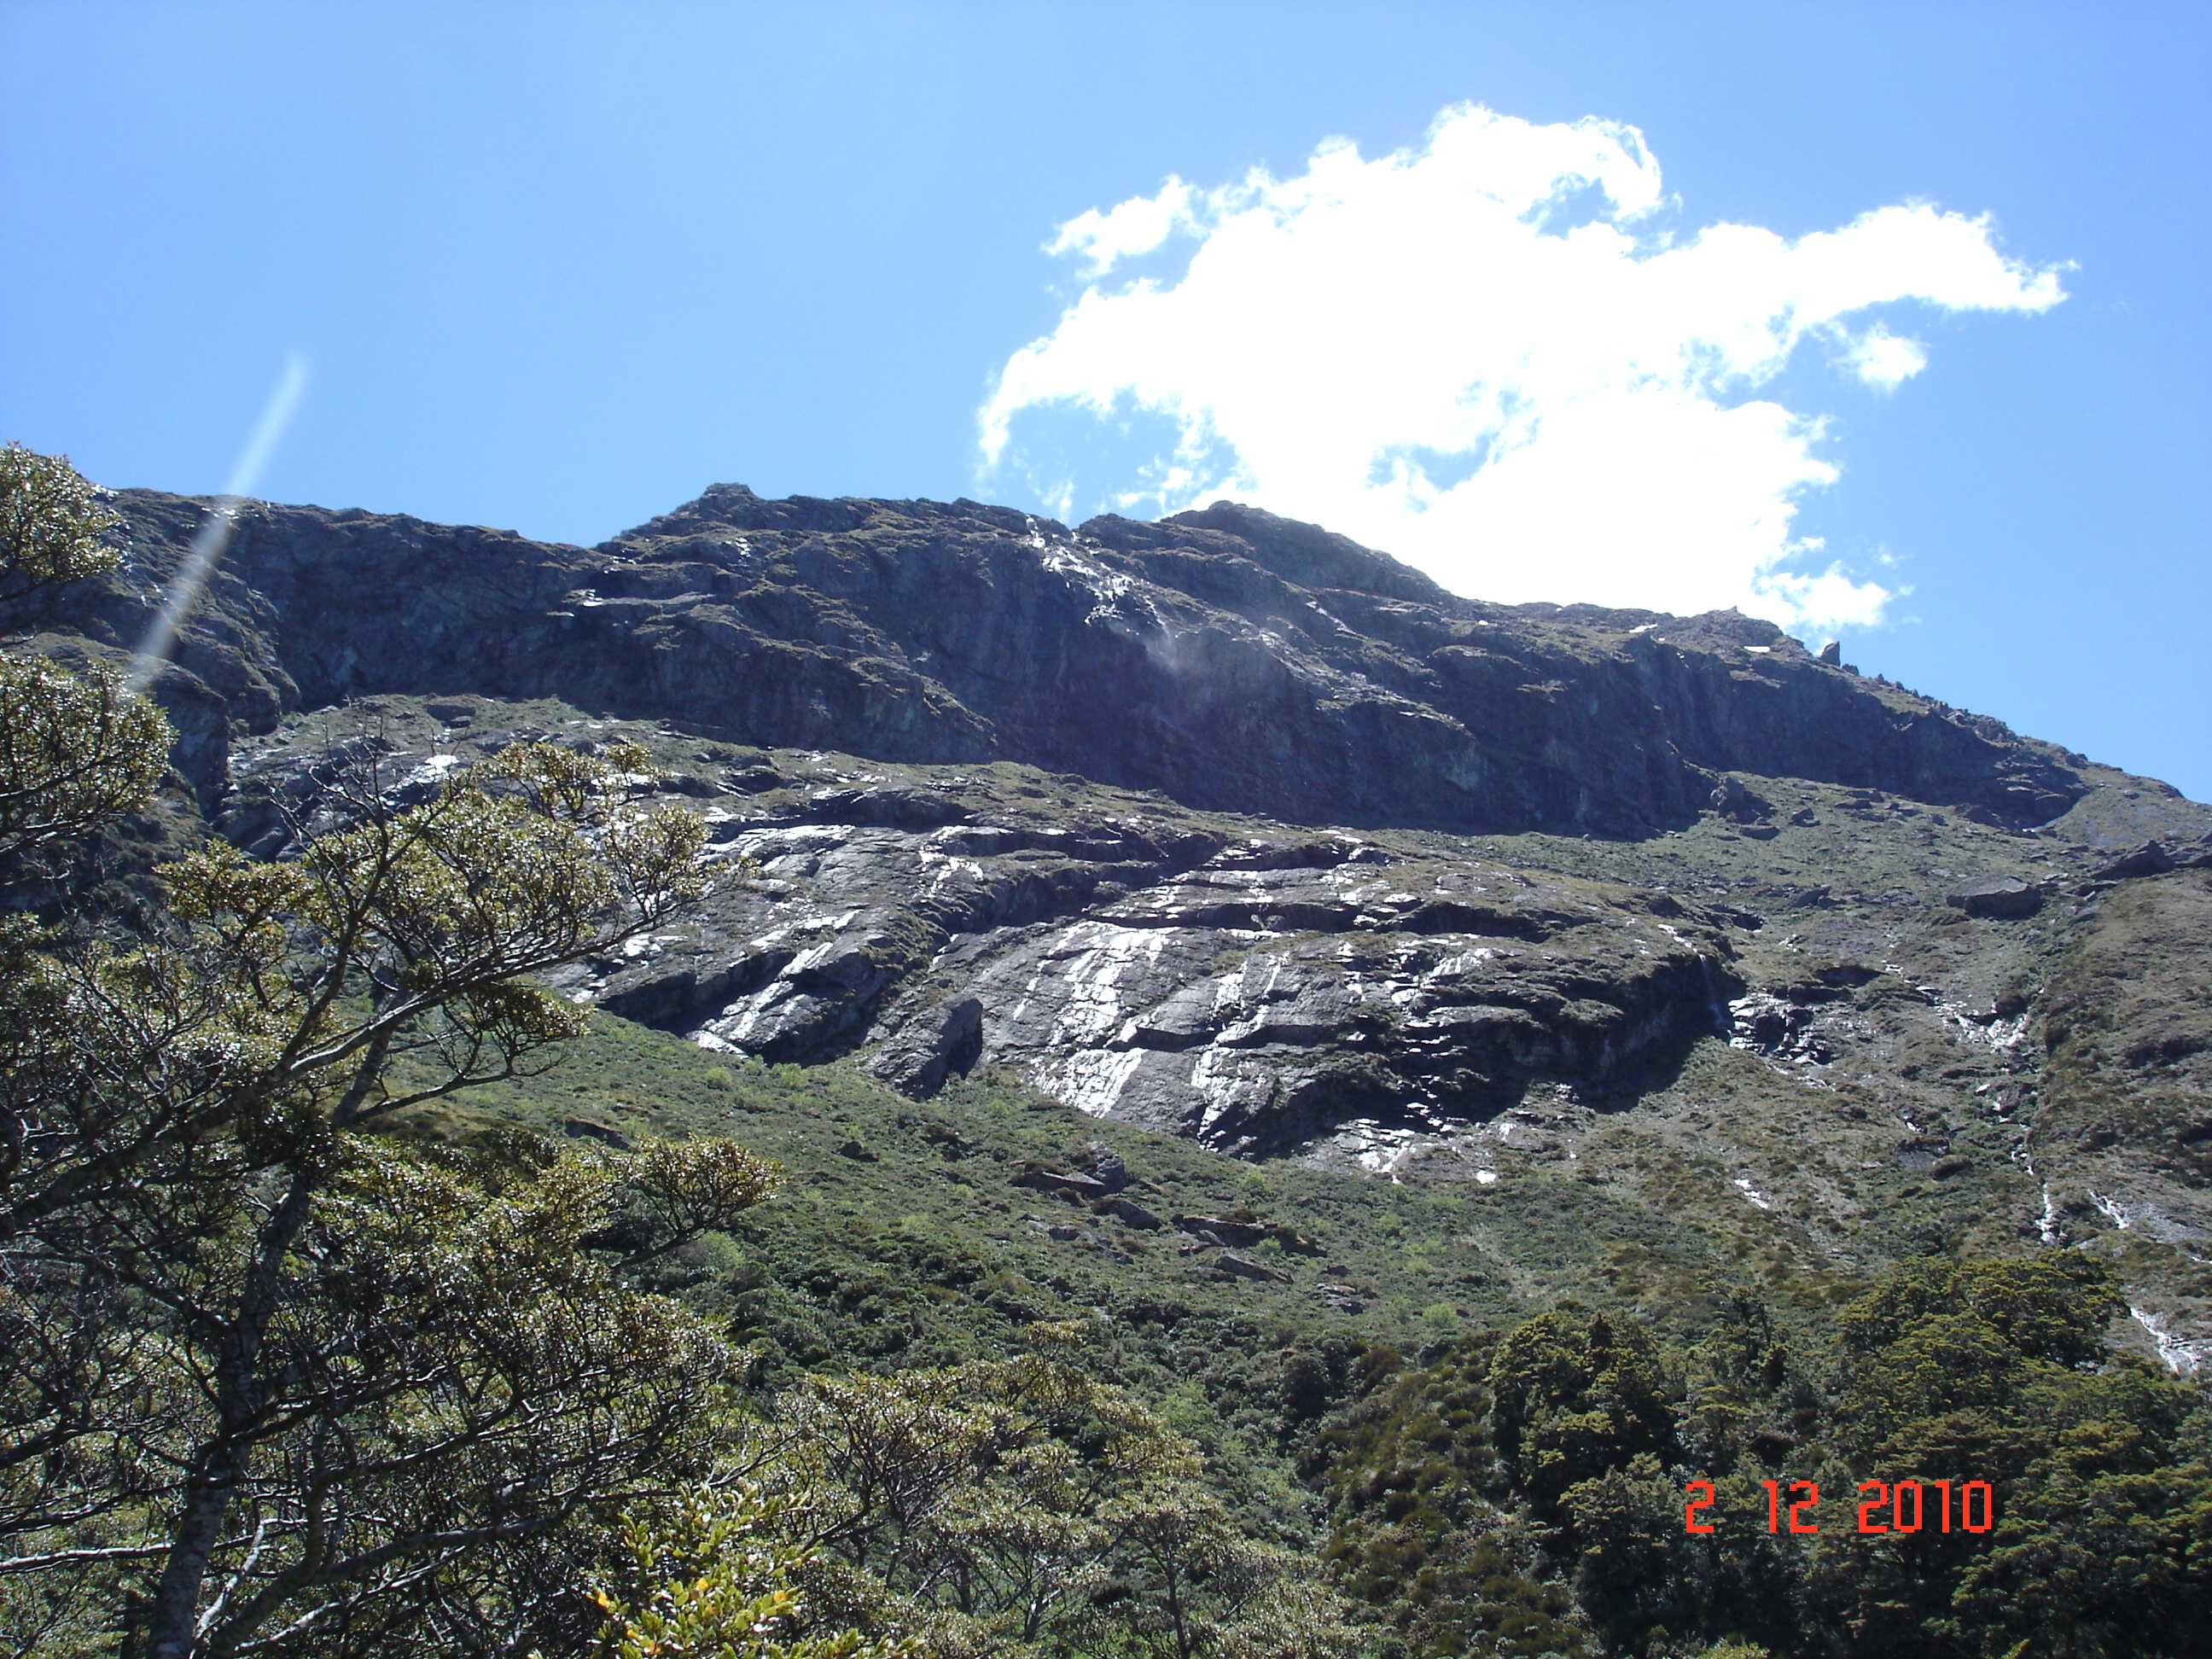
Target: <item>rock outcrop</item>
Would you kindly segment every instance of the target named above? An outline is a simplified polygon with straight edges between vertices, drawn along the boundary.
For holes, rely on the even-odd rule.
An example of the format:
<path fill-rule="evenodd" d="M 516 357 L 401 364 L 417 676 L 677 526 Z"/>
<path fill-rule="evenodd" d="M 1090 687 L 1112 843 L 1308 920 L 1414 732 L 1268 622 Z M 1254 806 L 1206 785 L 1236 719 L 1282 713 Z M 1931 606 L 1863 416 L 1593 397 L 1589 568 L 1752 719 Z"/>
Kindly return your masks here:
<path fill-rule="evenodd" d="M 732 871 L 696 921 L 574 978 L 572 994 L 710 1045 L 786 1061 L 862 1051 L 876 1073 L 919 1097 L 980 1066 L 1012 1066 L 1067 1103 L 1255 1155 L 1352 1139 L 1364 1151 L 1496 1115 L 1540 1084 L 1605 1097 L 1725 1023 L 1736 919 L 1619 884 L 1488 864 L 1423 831 L 1533 830 L 1645 837 L 1717 812 L 1746 837 L 1778 835 L 1759 777 L 1808 777 L 2020 824 L 2051 817 L 2087 789 L 2074 757 L 1822 661 L 1772 626 L 1729 612 L 1697 617 L 1468 600 L 1344 537 L 1227 503 L 1152 524 L 1103 517 L 1074 529 L 971 501 L 770 501 L 723 485 L 594 550 L 368 513 L 256 505 L 242 509 L 228 558 L 187 621 L 165 687 L 202 805 L 240 844 L 269 855 L 334 739 L 299 728 L 300 713 L 397 695 L 439 723 L 422 752 L 357 720 L 339 747 L 386 752 L 395 789 L 433 787 L 457 748 L 546 734 L 578 741 L 625 720 L 702 746 L 678 787 L 714 820 L 713 855 Z M 123 568 L 70 599 L 91 650 L 133 641 L 205 512 L 205 502 L 125 490 Z M 1008 789 L 989 781 L 1009 762 L 1089 781 Z M 834 748 L 908 769 L 856 775 L 804 759 Z M 1149 793 L 1102 811 L 1100 786 Z"/>
<path fill-rule="evenodd" d="M 2033 915 L 2040 906 L 2043 897 L 2037 889 L 2018 877 L 1993 876 L 1977 878 L 1954 888 L 1947 895 L 1947 902 L 1974 918 L 2017 919 Z"/>
<path fill-rule="evenodd" d="M 1012 760 L 1163 793 L 1188 805 L 1320 823 L 1640 835 L 1692 822 L 1724 772 L 1797 776 L 1873 788 L 2018 824 L 2048 820 L 2083 793 L 2079 770 L 2063 752 L 1819 659 L 1771 624 L 1724 612 L 1686 619 L 1585 606 L 1498 606 L 1454 596 L 1396 562 L 1325 532 L 1226 503 L 1152 524 L 1101 517 L 1074 529 L 975 502 L 770 500 L 720 485 L 676 511 L 592 550 L 396 516 L 254 504 L 241 509 L 229 555 L 179 638 L 172 701 L 213 697 L 234 730 L 266 732 L 283 714 L 376 693 L 557 699 L 609 717 L 667 720 L 702 736 L 931 763 Z M 121 491 L 129 558 L 118 576 L 70 601 L 88 631 L 112 646 L 134 643 L 209 504 L 149 492 Z"/>

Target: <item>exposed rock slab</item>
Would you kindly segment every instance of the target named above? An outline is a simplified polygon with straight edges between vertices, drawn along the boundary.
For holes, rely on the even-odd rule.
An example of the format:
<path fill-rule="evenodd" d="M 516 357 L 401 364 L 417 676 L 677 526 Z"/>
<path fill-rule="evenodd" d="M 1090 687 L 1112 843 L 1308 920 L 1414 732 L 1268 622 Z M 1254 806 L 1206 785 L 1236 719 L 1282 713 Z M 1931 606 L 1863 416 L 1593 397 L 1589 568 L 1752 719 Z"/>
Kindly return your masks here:
<path fill-rule="evenodd" d="M 1946 896 L 1946 902 L 1977 918 L 2017 919 L 2033 915 L 2040 907 L 2043 897 L 2037 889 L 2018 877 L 1989 876 L 1967 882 L 1952 889 Z"/>

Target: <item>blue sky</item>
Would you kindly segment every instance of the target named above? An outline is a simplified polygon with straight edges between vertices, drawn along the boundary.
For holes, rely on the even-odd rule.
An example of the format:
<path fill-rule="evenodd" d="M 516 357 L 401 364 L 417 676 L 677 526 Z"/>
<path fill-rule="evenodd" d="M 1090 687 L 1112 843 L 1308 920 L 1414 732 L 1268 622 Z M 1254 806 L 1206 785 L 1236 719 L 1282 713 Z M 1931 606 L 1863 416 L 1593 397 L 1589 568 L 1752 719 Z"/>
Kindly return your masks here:
<path fill-rule="evenodd" d="M 293 356 L 307 388 L 256 493 L 595 541 L 726 479 L 771 494 L 983 496 L 1060 514 L 1157 511 L 1211 491 L 1323 518 L 1484 597 L 1764 608 L 1809 637 L 1839 630 L 1860 666 L 2212 798 L 2208 317 L 2203 158 L 2212 147 L 2212 28 L 2202 7 L 1016 6 L 673 8 L 101 6 L 4 0 L 0 17 L 0 435 L 68 453 L 101 483 L 219 490 Z"/>

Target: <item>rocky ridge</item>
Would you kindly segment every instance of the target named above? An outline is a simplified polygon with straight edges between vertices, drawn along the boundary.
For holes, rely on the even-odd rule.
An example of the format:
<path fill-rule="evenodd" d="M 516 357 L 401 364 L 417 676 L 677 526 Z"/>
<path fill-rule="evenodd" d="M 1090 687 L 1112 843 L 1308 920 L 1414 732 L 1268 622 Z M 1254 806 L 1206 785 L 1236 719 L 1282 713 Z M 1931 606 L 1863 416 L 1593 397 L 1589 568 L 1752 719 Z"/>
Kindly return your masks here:
<path fill-rule="evenodd" d="M 1793 776 L 1884 790 L 2012 826 L 2048 821 L 2083 793 L 2081 759 L 1818 659 L 1773 625 L 1728 612 L 1684 619 L 1583 606 L 1497 606 L 1461 598 L 1346 538 L 1227 503 L 1152 524 L 1101 517 L 1074 529 L 983 504 L 764 499 L 720 485 L 684 507 L 590 550 L 388 515 L 252 504 L 241 508 L 228 556 L 179 647 L 172 702 L 217 705 L 232 729 L 265 732 L 282 714 L 375 693 L 556 697 L 616 718 L 669 719 L 699 735 L 927 763 L 1013 760 L 1164 794 L 1187 805 L 1312 823 L 1644 835 L 1692 822 L 1724 772 Z M 125 490 L 131 564 L 81 609 L 88 632 L 130 644 L 207 508 L 204 501 Z M 194 767 L 203 793 L 220 786 L 217 756 Z"/>

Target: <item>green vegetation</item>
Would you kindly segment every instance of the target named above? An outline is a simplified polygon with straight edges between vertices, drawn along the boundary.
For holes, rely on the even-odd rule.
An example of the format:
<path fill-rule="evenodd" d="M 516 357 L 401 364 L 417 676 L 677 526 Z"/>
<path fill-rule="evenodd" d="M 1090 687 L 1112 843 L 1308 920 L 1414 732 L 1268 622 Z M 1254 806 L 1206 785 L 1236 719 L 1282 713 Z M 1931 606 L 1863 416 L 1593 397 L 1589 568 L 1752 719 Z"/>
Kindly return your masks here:
<path fill-rule="evenodd" d="M 1553 1311 L 1396 1374 L 1324 1432 L 1321 1455 L 1332 1496 L 1332 1552 L 1351 1590 L 1390 1623 L 1390 1653 L 1696 1652 L 1708 1642 L 1757 1644 L 1777 1653 L 1956 1656 L 2200 1653 L 2212 1610 L 2212 1425 L 2201 1393 L 2136 1360 L 2104 1361 L 2100 1340 L 2115 1307 L 2109 1273 L 2088 1257 L 1922 1263 L 1885 1274 L 1844 1310 L 1831 1341 L 1814 1329 L 1785 1344 L 1765 1305 L 1746 1292 L 1721 1297 L 1699 1341 L 1657 1345 L 1600 1311 Z M 1994 1528 L 1969 1532 L 1958 1494 L 1968 1481 L 1989 1482 Z M 1923 1525 L 1899 1533 L 1907 1500 L 1860 1486 L 1920 1481 Z M 1687 1532 L 1689 1481 L 1710 1481 L 1709 1534 Z M 1815 1533 L 1790 1534 L 1787 1504 L 1807 1495 L 1816 1486 Z M 1781 1492 L 1781 1532 L 1769 1532 L 1768 1481 Z M 1885 1533 L 1858 1530 L 1863 1501 Z"/>
<path fill-rule="evenodd" d="M 2209 1421 L 2198 1390 L 2101 1346 L 2116 1307 L 2109 1273 L 2092 1255 L 1918 1262 L 1865 1280 L 1776 1267 L 1752 1280 L 1681 1235 L 1648 1237 L 1577 1182 L 1537 1183 L 1509 1211 L 1527 1227 L 1502 1261 L 1467 1243 L 1500 1200 L 1493 1191 L 1401 1188 L 1284 1166 L 1238 1169 L 1179 1141 L 1077 1118 L 1001 1076 L 968 1079 L 926 1105 L 899 1099 L 851 1068 L 732 1066 L 673 1040 L 608 1020 L 576 1044 L 561 1072 L 441 1104 L 441 1134 L 486 1137 L 527 1122 L 580 1135 L 721 1130 L 775 1153 L 793 1177 L 775 1200 L 739 1218 L 730 1249 L 697 1249 L 670 1265 L 670 1285 L 757 1347 L 769 1393 L 805 1371 L 860 1374 L 994 1362 L 1036 1320 L 1074 1322 L 1088 1373 L 1144 1401 L 1206 1454 L 1206 1485 L 1264 1534 L 1319 1553 L 1370 1651 L 1387 1655 L 1695 1654 L 1738 1638 L 1777 1654 L 1886 1654 L 2189 1653 L 2179 1633 L 2203 1617 Z M 1121 1153 L 1156 1212 L 1297 1215 L 1326 1254 L 1291 1261 L 1291 1284 L 1226 1281 L 1182 1255 L 1173 1233 L 1143 1233 L 1012 1182 L 1027 1166 L 1081 1167 L 1091 1139 Z M 1856 1535 L 1859 1480 L 1990 1480 L 1997 1528 L 1916 1543 Z M 2031 1563 L 2057 1560 L 2085 1595 L 2078 1638 L 2045 1645 Z M 1769 1535 L 1763 1480 L 1819 1482 L 1819 1536 Z M 2114 1631 L 2093 1624 L 2107 1580 L 2154 1596 L 2173 1617 Z M 1389 1287 L 1356 1318 L 1328 1313 L 1311 1292 L 1324 1268 L 1336 1282 Z M 1684 1484 L 1714 1482 L 1716 1535 L 1686 1534 Z M 1529 1316 L 1511 1280 L 1583 1299 Z M 1424 1315 L 1438 1304 L 1461 1310 L 1468 1334 L 1441 1332 Z M 880 1156 L 860 1162 L 836 1150 L 857 1140 Z"/>

